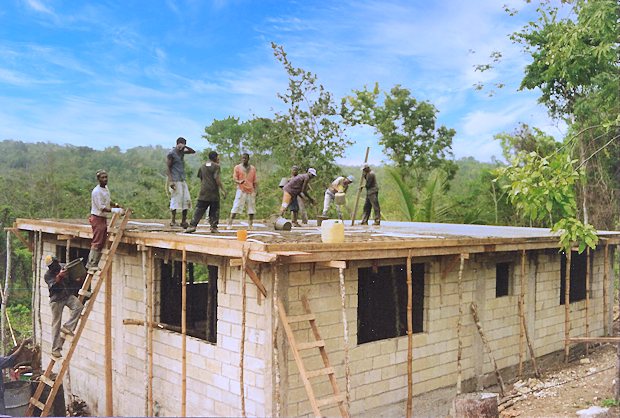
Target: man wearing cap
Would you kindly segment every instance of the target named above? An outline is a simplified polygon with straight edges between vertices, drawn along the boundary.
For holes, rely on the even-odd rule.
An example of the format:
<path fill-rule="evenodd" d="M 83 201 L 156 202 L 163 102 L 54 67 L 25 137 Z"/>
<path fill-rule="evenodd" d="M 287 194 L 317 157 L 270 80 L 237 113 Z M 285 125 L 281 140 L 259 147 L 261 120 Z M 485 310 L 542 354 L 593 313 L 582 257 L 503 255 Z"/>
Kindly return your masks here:
<path fill-rule="evenodd" d="M 104 170 L 97 170 L 96 175 L 99 184 L 92 190 L 91 197 L 91 210 L 89 219 L 93 232 L 93 237 L 87 263 L 86 268 L 90 270 L 96 270 L 101 256 L 101 251 L 105 245 L 107 238 L 107 222 L 106 213 L 117 212 L 123 214 L 123 209 L 116 203 L 111 203 L 110 193 L 107 187 L 108 181 L 108 173 Z"/>
<path fill-rule="evenodd" d="M 208 215 L 211 233 L 218 233 L 220 201 L 220 189 L 225 199 L 226 194 L 221 181 L 220 175 L 219 154 L 215 151 L 211 151 L 208 156 L 209 160 L 198 169 L 197 177 L 201 179 L 201 187 L 193 217 L 189 227 L 184 231 L 187 233 L 195 232 L 198 224 L 207 210 L 210 210 Z"/>
<path fill-rule="evenodd" d="M 299 197 L 303 199 L 307 199 L 310 203 L 314 203 L 314 199 L 307 194 L 309 183 L 317 174 L 316 170 L 313 168 L 309 168 L 307 173 L 297 175 L 288 181 L 283 188 L 283 198 L 279 214 L 281 218 L 293 199 Z M 292 226 L 301 226 L 297 221 L 297 216 L 296 212 L 292 212 Z"/>
<path fill-rule="evenodd" d="M 379 188 L 377 182 L 375 174 L 366 162 L 362 167 L 362 176 L 365 180 L 366 194 L 366 198 L 363 210 L 363 215 L 361 225 L 368 225 L 371 209 L 374 211 L 374 225 L 380 225 L 381 214 L 380 213 L 380 207 L 378 197 Z M 361 190 L 364 186 L 360 186 Z"/>
<path fill-rule="evenodd" d="M 330 185 L 325 191 L 324 204 L 322 215 L 323 217 L 327 216 L 327 213 L 332 202 L 334 201 L 336 193 L 346 193 L 349 186 L 354 180 L 354 176 L 350 175 L 346 177 L 342 176 L 337 177 Z M 340 205 L 336 204 L 336 208 L 338 216 L 338 218 L 342 220 L 342 213 Z"/>
<path fill-rule="evenodd" d="M 182 218 L 180 226 L 183 228 L 188 228 L 187 219 L 187 214 L 188 210 L 191 206 L 191 199 L 185 177 L 184 164 L 184 156 L 187 154 L 194 154 L 195 150 L 187 146 L 185 138 L 179 137 L 176 142 L 176 146 L 167 154 L 167 182 L 171 197 L 170 203 L 171 217 L 171 221 L 170 226 L 176 226 L 176 213 L 179 208 L 182 212 Z"/>
<path fill-rule="evenodd" d="M 248 153 L 243 153 L 240 164 L 236 165 L 233 170 L 233 180 L 237 185 L 236 193 L 233 205 L 228 222 L 228 229 L 232 228 L 232 223 L 237 214 L 241 213 L 247 205 L 247 211 L 249 220 L 248 225 L 249 229 L 252 229 L 255 210 L 255 201 L 258 190 L 257 176 L 256 169 L 253 165 L 249 164 L 250 157 Z"/>
<path fill-rule="evenodd" d="M 64 341 L 64 337 L 60 334 L 74 336 L 73 332 L 78 322 L 83 305 L 74 294 L 74 288 L 68 283 L 67 272 L 60 264 L 55 256 L 51 255 L 47 255 L 44 260 L 49 270 L 44 274 L 44 279 L 48 286 L 52 316 L 52 356 L 56 358 L 62 357 L 61 351 Z M 62 313 L 65 306 L 69 308 L 71 312 L 69 320 L 62 325 Z"/>

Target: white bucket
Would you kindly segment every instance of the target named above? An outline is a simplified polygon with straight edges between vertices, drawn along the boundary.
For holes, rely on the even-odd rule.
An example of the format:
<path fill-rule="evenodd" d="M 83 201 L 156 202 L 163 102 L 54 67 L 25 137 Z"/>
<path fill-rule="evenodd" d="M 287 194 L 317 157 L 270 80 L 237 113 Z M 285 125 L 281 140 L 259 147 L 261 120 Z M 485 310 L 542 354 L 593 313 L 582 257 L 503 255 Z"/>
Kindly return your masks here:
<path fill-rule="evenodd" d="M 346 194 L 343 192 L 339 192 L 335 193 L 335 204 L 341 206 L 342 206 L 346 204 Z"/>
<path fill-rule="evenodd" d="M 321 226 L 321 234 L 322 242 L 327 243 L 340 243 L 344 242 L 344 224 L 342 220 L 336 219 L 323 220 Z"/>

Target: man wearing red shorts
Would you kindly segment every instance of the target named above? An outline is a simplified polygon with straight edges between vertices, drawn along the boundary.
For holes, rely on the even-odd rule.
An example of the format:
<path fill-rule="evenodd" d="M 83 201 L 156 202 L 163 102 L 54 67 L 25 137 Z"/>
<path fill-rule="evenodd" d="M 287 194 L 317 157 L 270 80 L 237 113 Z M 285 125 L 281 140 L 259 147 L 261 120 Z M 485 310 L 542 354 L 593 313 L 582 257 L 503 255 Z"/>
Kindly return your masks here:
<path fill-rule="evenodd" d="M 122 213 L 123 209 L 116 203 L 111 203 L 110 193 L 107 187 L 108 179 L 108 173 L 104 170 L 98 170 L 96 174 L 99 184 L 93 190 L 91 194 L 91 210 L 89 219 L 93 232 L 93 238 L 91 242 L 91 247 L 86 268 L 89 270 L 96 270 L 101 256 L 101 251 L 104 247 L 107 239 L 107 222 L 106 213 L 115 212 Z"/>

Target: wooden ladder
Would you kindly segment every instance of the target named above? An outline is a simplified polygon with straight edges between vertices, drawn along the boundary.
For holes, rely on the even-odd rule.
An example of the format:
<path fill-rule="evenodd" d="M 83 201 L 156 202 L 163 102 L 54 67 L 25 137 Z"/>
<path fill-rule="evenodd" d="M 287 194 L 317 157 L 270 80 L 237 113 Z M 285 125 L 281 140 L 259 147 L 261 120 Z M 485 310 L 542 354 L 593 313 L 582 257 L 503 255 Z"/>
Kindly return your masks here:
<path fill-rule="evenodd" d="M 57 393 L 62 383 L 64 375 L 69 367 L 70 361 L 93 308 L 94 303 L 103 283 L 111 269 L 113 257 L 122 239 L 123 233 L 132 211 L 128 208 L 124 215 L 113 214 L 108 229 L 108 239 L 110 244 L 108 248 L 102 250 L 102 256 L 103 266 L 100 270 L 88 272 L 81 289 L 78 292 L 80 302 L 84 303 L 84 299 L 90 297 L 90 300 L 82 312 L 73 337 L 65 335 L 64 339 L 69 340 L 70 347 L 64 358 L 57 359 L 52 356 L 49 364 L 44 374 L 40 376 L 40 381 L 34 394 L 31 398 L 25 416 L 33 416 L 35 408 L 39 409 L 41 417 L 48 416 Z M 46 384 L 51 388 L 45 402 L 40 401 Z M 52 376 L 54 367 L 57 362 L 61 364 L 60 368 L 54 380 Z M 92 291 L 88 290 L 91 284 L 96 277 L 95 284 Z M 118 226 L 119 218 L 122 218 Z"/>
<path fill-rule="evenodd" d="M 320 417 L 324 416 L 319 409 L 322 407 L 337 404 L 339 408 L 342 417 L 349 417 L 347 408 L 345 395 L 340 393 L 335 375 L 335 371 L 331 366 L 325 348 L 325 344 L 320 335 L 316 322 L 316 316 L 311 312 L 307 297 L 302 295 L 302 301 L 305 313 L 304 315 L 288 316 L 280 299 L 278 299 L 278 309 L 280 318 L 287 336 L 288 341 L 309 399 L 313 412 L 316 417 Z M 301 350 L 313 349 L 318 348 L 324 364 L 324 368 L 310 371 L 306 371 L 300 353 Z M 303 343 L 297 343 L 295 339 L 290 323 L 309 321 L 315 341 Z M 333 396 L 320 399 L 316 399 L 310 379 L 320 376 L 328 376 L 333 392 Z"/>

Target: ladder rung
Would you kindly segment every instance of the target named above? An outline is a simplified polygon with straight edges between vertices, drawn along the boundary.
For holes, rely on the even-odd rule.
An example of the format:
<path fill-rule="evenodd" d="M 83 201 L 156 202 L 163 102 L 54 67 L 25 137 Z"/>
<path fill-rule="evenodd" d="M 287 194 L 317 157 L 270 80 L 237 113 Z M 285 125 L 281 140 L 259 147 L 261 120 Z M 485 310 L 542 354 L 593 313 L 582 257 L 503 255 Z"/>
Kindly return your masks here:
<path fill-rule="evenodd" d="M 316 318 L 314 314 L 305 314 L 301 315 L 289 316 L 287 317 L 289 323 L 293 323 L 306 321 L 315 320 Z"/>
<path fill-rule="evenodd" d="M 320 348 L 325 346 L 325 342 L 322 340 L 317 340 L 317 341 L 301 343 L 297 344 L 297 349 L 300 350 L 304 350 L 314 348 Z"/>
<path fill-rule="evenodd" d="M 44 410 L 45 406 L 45 405 L 33 397 L 30 398 L 30 403 L 42 411 Z"/>
<path fill-rule="evenodd" d="M 90 297 L 92 294 L 92 292 L 83 289 L 79 289 L 78 294 L 86 297 Z"/>
<path fill-rule="evenodd" d="M 343 394 L 339 394 L 341 395 L 337 395 L 320 399 L 317 400 L 316 403 L 319 407 L 335 404 L 337 404 L 345 401 L 345 395 Z"/>
<path fill-rule="evenodd" d="M 101 254 L 104 255 L 110 254 L 109 253 L 109 249 L 105 248 L 101 250 Z"/>
<path fill-rule="evenodd" d="M 326 367 L 328 368 L 319 369 L 306 372 L 306 376 L 307 378 L 311 378 L 326 375 L 334 374 L 335 372 L 333 368 L 334 367 Z"/>
<path fill-rule="evenodd" d="M 55 382 L 51 379 L 45 376 L 46 375 L 41 375 L 39 378 L 40 381 L 51 387 L 53 387 Z"/>

